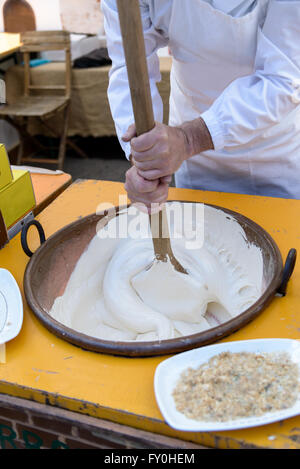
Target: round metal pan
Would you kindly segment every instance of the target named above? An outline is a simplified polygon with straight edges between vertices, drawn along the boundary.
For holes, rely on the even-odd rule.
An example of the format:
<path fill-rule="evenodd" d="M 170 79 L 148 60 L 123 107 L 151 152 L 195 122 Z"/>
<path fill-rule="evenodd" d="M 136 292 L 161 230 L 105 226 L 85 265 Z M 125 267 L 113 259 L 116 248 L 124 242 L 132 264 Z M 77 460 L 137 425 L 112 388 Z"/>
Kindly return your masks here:
<path fill-rule="evenodd" d="M 55 299 L 62 294 L 73 270 L 79 258 L 96 233 L 96 227 L 99 222 L 108 213 L 94 214 L 80 219 L 58 231 L 46 241 L 44 236 L 42 227 L 35 219 L 23 228 L 22 237 L 22 246 L 27 255 L 31 257 L 24 275 L 24 288 L 26 299 L 33 312 L 45 327 L 60 338 L 86 350 L 108 354 L 132 357 L 140 357 L 171 354 L 210 344 L 240 329 L 259 315 L 267 306 L 277 293 L 285 296 L 288 281 L 293 271 L 296 260 L 296 250 L 291 248 L 284 267 L 280 252 L 272 237 L 261 227 L 243 215 L 224 208 L 210 205 L 232 216 L 242 226 L 249 242 L 254 244 L 261 249 L 263 256 L 265 290 L 256 303 L 236 317 L 218 326 L 200 333 L 169 340 L 146 342 L 122 342 L 101 340 L 78 332 L 63 325 L 52 318 L 49 313 Z M 33 255 L 29 250 L 26 239 L 28 230 L 33 223 L 39 231 L 42 244 Z M 126 207 L 117 207 L 117 214 Z"/>

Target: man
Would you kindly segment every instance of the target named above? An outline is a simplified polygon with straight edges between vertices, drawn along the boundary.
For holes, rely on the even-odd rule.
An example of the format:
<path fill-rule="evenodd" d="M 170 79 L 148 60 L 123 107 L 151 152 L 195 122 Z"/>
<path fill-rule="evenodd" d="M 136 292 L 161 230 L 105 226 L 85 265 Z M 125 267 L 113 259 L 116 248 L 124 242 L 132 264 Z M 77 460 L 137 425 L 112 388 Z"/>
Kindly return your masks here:
<path fill-rule="evenodd" d="M 167 198 L 169 185 L 173 174 L 178 187 L 289 198 L 300 198 L 300 0 L 140 0 L 140 4 L 156 125 L 152 131 L 136 138 L 131 102 L 117 9 L 116 0 L 102 0 L 109 54 L 113 62 L 108 93 L 112 113 L 120 141 L 128 159 L 131 154 L 133 166 L 126 174 L 126 187 L 130 200 L 147 204 L 164 202 Z M 156 85 L 160 78 L 157 50 L 168 45 L 173 57 L 171 78 L 170 117 L 169 126 L 162 124 L 162 103 Z"/>

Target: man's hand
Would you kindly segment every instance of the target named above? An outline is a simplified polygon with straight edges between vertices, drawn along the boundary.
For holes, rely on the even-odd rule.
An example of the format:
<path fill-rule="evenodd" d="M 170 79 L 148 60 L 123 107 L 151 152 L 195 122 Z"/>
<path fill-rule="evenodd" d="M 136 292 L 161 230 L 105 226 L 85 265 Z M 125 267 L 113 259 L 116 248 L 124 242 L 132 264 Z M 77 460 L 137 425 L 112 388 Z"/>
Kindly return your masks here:
<path fill-rule="evenodd" d="M 131 161 L 134 166 L 126 173 L 126 182 L 125 187 L 132 202 L 140 202 L 145 204 L 149 207 L 153 203 L 162 203 L 167 200 L 168 190 L 172 175 L 176 172 L 184 161 L 194 155 L 213 148 L 213 143 L 209 132 L 204 121 L 200 118 L 177 127 L 173 127 L 158 123 L 156 123 L 155 127 L 149 132 L 137 137 L 135 125 L 130 126 L 123 138 L 124 142 L 131 142 Z"/>
<path fill-rule="evenodd" d="M 135 125 L 130 126 L 127 132 L 123 137 L 124 142 L 131 142 L 132 163 L 137 167 L 140 176 L 149 180 L 155 180 L 167 176 L 173 175 L 185 160 L 196 154 L 206 150 L 213 149 L 213 144 L 208 130 L 203 120 L 200 118 L 193 121 L 185 123 L 177 127 L 173 127 L 158 123 L 157 122 L 153 130 L 136 138 L 136 132 Z"/>
<path fill-rule="evenodd" d="M 165 202 L 168 197 L 168 193 L 169 185 L 171 181 L 172 177 L 166 177 L 161 179 L 151 180 L 147 180 L 142 177 L 139 173 L 138 169 L 134 166 L 127 171 L 126 176 L 125 188 L 128 194 L 129 199 L 134 203 L 137 203 L 146 205 L 149 211 L 149 212 L 154 209 L 159 205 Z"/>
<path fill-rule="evenodd" d="M 156 180 L 174 174 L 187 156 L 186 141 L 184 132 L 179 128 L 167 126 L 156 122 L 154 129 L 149 132 L 136 138 L 136 131 L 134 125 L 129 128 L 122 140 L 131 142 L 131 148 L 132 162 L 138 170 L 140 176 L 148 180 Z"/>

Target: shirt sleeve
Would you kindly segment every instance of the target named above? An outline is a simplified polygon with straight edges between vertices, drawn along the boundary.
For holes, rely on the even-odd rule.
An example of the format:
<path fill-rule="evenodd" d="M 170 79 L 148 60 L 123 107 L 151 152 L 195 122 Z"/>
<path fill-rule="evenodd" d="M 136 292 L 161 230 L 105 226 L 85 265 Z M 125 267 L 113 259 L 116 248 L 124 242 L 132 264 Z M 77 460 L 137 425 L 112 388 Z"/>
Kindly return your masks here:
<path fill-rule="evenodd" d="M 258 41 L 254 72 L 251 76 L 242 77 L 232 82 L 215 101 L 212 106 L 201 115 L 210 131 L 216 150 L 233 147 L 246 144 L 258 137 L 267 129 L 279 123 L 300 104 L 300 0 L 270 0 L 267 16 L 263 27 L 258 32 Z"/>
<path fill-rule="evenodd" d="M 108 53 L 112 61 L 112 65 L 109 78 L 108 97 L 111 111 L 115 124 L 116 131 L 118 138 L 127 158 L 130 156 L 130 143 L 123 142 L 121 138 L 125 133 L 130 125 L 134 123 L 134 116 L 132 106 L 124 53 L 121 34 L 116 0 L 102 0 L 101 5 L 104 16 L 104 27 L 106 32 Z M 149 5 L 147 1 L 140 1 L 140 5 L 144 35 L 152 98 L 155 121 L 162 122 L 163 118 L 163 103 L 157 88 L 157 84 L 161 79 L 159 59 L 157 53 L 158 49 L 167 46 L 167 40 L 159 31 L 155 29 L 151 21 Z"/>

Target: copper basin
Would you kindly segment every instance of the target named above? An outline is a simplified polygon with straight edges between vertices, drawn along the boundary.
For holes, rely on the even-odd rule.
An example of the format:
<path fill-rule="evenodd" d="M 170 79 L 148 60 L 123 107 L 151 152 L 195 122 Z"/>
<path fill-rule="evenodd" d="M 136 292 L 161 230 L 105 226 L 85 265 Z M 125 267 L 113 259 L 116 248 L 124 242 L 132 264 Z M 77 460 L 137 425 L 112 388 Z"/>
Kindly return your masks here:
<path fill-rule="evenodd" d="M 240 315 L 218 326 L 203 332 L 192 335 L 169 340 L 150 342 L 119 342 L 102 340 L 85 335 L 69 328 L 53 319 L 48 313 L 52 306 L 55 299 L 63 293 L 69 278 L 79 258 L 96 233 L 96 225 L 108 213 L 94 214 L 80 219 L 58 231 L 46 241 L 44 237 L 41 225 L 35 220 L 24 227 L 22 234 L 22 244 L 25 251 L 31 258 L 27 266 L 24 277 L 24 288 L 26 299 L 32 311 L 45 327 L 58 337 L 83 349 L 108 354 L 132 357 L 163 355 L 176 353 L 213 343 L 235 332 L 257 317 L 273 299 L 276 293 L 285 295 L 288 281 L 292 273 L 296 259 L 296 251 L 291 249 L 284 267 L 280 251 L 271 236 L 261 227 L 241 214 L 219 207 L 210 205 L 235 218 L 245 231 L 248 241 L 258 246 L 263 253 L 265 290 L 258 301 Z M 34 254 L 30 253 L 26 240 L 28 228 L 33 224 L 37 226 L 40 233 L 42 244 Z M 124 208 L 119 206 L 117 213 Z"/>

